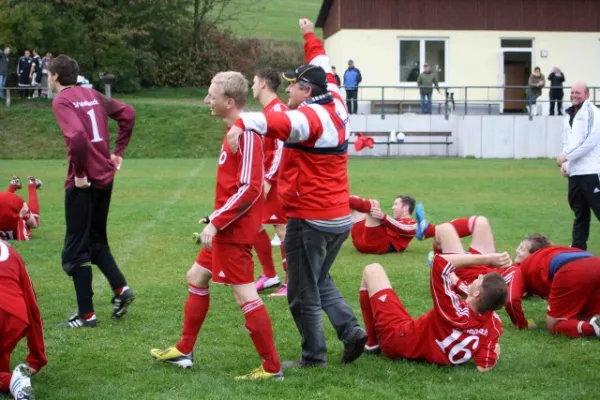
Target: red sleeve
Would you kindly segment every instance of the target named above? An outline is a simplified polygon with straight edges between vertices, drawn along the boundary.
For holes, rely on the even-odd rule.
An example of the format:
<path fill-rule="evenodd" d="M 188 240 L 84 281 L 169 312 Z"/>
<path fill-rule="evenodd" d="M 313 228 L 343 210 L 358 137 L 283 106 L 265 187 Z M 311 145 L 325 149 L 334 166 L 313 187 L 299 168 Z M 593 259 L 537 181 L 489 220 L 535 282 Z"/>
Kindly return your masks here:
<path fill-rule="evenodd" d="M 74 168 L 75 176 L 80 178 L 85 176 L 85 169 L 89 148 L 89 141 L 85 129 L 72 105 L 65 101 L 57 100 L 53 102 L 53 111 L 58 124 L 66 140 L 66 144 L 68 148 L 68 157 Z"/>
<path fill-rule="evenodd" d="M 115 148 L 113 154 L 122 157 L 131 138 L 135 123 L 135 119 L 136 115 L 133 107 L 124 103 L 112 99 L 108 99 L 103 96 L 105 108 L 108 116 L 117 122 L 118 126 L 118 133 Z"/>
<path fill-rule="evenodd" d="M 475 364 L 481 368 L 493 368 L 496 364 L 499 357 L 495 350 L 503 330 L 501 321 L 497 314 L 494 311 L 492 319 L 492 329 L 489 329 L 489 336 L 480 345 L 476 351 L 474 360 Z"/>
<path fill-rule="evenodd" d="M 452 325 L 456 327 L 461 328 L 469 322 L 470 313 L 469 308 L 465 301 L 454 291 L 450 275 L 454 270 L 454 266 L 443 258 L 443 255 L 436 255 L 433 262 L 433 266 L 430 279 L 430 284 L 432 296 L 434 303 L 434 307 L 438 314 Z"/>
<path fill-rule="evenodd" d="M 326 54 L 322 41 L 316 37 L 314 33 L 308 33 L 304 35 L 305 44 L 304 44 L 305 60 L 307 64 L 317 65 L 323 68 L 326 73 L 328 88 L 331 91 L 339 92 L 339 85 L 332 70 L 329 58 Z"/>
<path fill-rule="evenodd" d="M 517 329 L 521 329 L 528 328 L 528 323 L 522 308 L 522 299 L 524 292 L 524 286 L 522 270 L 519 266 L 512 266 L 505 271 L 503 275 L 508 287 L 508 298 L 505 305 L 505 309 L 511 320 Z"/>
<path fill-rule="evenodd" d="M 27 335 L 27 342 L 29 353 L 26 359 L 29 366 L 38 371 L 47 364 L 47 357 L 45 351 L 43 328 L 43 324 L 34 289 L 24 264 L 20 259 L 21 278 L 20 276 L 21 285 L 30 323 Z"/>
<path fill-rule="evenodd" d="M 240 165 L 238 169 L 237 182 L 238 191 L 219 209 L 214 211 L 209 218 L 211 222 L 217 229 L 222 230 L 246 213 L 261 196 L 264 177 L 263 164 L 264 160 L 263 151 L 263 143 L 260 137 L 257 133 L 250 131 L 245 131 L 240 138 L 240 150 L 239 155 L 241 159 Z"/>
<path fill-rule="evenodd" d="M 464 280 L 460 279 L 459 279 L 454 286 L 454 290 L 459 293 L 463 295 L 468 296 L 468 285 Z"/>
<path fill-rule="evenodd" d="M 265 179 L 271 183 L 276 178 L 283 150 L 283 142 L 277 139 L 271 138 L 267 138 L 265 141 Z"/>
<path fill-rule="evenodd" d="M 417 227 L 416 223 L 412 224 L 407 224 L 393 218 L 389 218 L 385 213 L 382 222 L 386 225 L 385 226 L 393 230 L 397 234 L 401 236 L 414 237 L 416 234 L 416 227 Z"/>

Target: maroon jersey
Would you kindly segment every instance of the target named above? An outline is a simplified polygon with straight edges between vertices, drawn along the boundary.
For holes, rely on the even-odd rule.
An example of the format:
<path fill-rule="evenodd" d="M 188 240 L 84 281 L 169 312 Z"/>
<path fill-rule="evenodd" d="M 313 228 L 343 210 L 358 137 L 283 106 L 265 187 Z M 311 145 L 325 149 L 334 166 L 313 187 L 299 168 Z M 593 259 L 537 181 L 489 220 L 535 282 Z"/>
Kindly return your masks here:
<path fill-rule="evenodd" d="M 92 89 L 76 86 L 63 89 L 53 101 L 53 110 L 59 126 L 64 136 L 68 150 L 69 167 L 68 174 L 65 184 L 67 188 L 74 186 L 74 178 L 86 176 L 92 185 L 98 187 L 108 186 L 114 180 L 115 166 L 110 157 L 110 137 L 108 127 L 108 117 L 118 122 L 118 134 L 114 154 L 122 157 L 128 144 L 134 127 L 135 115 L 134 109 L 130 106 L 112 99 L 108 99 L 100 93 Z"/>
<path fill-rule="evenodd" d="M 264 158 L 263 149 L 263 142 L 260 135 L 251 131 L 245 131 L 240 137 L 239 149 L 235 154 L 231 152 L 225 135 L 220 154 L 215 195 L 214 211 L 209 217 L 210 221 L 218 230 L 214 240 L 233 243 L 248 244 L 253 243 L 262 223 L 264 202 L 263 189 L 264 172 L 263 167 Z"/>
<path fill-rule="evenodd" d="M 502 332 L 502 322 L 496 313 L 492 311 L 480 314 L 471 309 L 467 303 L 453 290 L 450 275 L 454 270 L 453 265 L 446 261 L 442 255 L 436 255 L 433 262 L 430 281 L 430 286 L 434 304 L 434 308 L 418 319 L 414 320 L 415 337 L 419 338 L 413 349 L 409 358 L 414 359 L 423 359 L 429 362 L 444 365 L 456 365 L 465 363 L 473 358 L 477 367 L 488 368 L 495 366 L 498 358 L 495 349 Z"/>
<path fill-rule="evenodd" d="M 31 233 L 24 219 L 20 217 L 20 212 L 23 207 L 24 201 L 21 197 L 13 193 L 7 192 L 0 192 L 0 240 L 20 240 L 18 241 L 29 240 L 31 237 Z"/>
<path fill-rule="evenodd" d="M 37 371 L 47 363 L 44 344 L 43 326 L 41 317 L 33 287 L 23 261 L 17 251 L 7 243 L 0 240 L 0 289 L 0 309 L 10 314 L 29 325 L 27 333 L 27 339 L 29 351 L 27 358 L 28 364 Z"/>
<path fill-rule="evenodd" d="M 263 139 L 264 141 L 264 152 L 265 160 L 264 162 L 265 178 L 270 183 L 277 182 L 277 175 L 283 151 L 284 142 L 274 137 L 265 136 Z M 273 112 L 278 112 L 287 111 L 288 109 L 287 105 L 278 98 L 274 98 L 262 111 L 266 114 Z"/>

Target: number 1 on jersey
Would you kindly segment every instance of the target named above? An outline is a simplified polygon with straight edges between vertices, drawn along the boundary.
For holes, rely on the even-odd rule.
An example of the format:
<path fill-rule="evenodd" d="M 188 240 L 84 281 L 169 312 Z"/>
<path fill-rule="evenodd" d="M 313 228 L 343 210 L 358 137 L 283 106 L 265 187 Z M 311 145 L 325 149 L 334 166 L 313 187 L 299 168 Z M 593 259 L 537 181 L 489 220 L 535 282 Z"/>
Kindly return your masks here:
<path fill-rule="evenodd" d="M 100 136 L 98 127 L 95 114 L 95 112 L 93 109 L 87 112 L 91 120 L 93 133 L 93 138 L 92 143 L 95 143 L 103 141 L 103 140 Z"/>

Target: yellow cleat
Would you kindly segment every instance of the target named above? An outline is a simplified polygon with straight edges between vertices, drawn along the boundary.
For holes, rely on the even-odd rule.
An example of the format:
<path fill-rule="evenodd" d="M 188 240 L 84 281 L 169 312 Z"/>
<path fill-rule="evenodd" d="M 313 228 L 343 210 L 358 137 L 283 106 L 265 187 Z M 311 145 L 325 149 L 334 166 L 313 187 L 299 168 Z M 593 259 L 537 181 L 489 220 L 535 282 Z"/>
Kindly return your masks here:
<path fill-rule="evenodd" d="M 283 380 L 284 378 L 283 369 L 276 373 L 272 373 L 265 371 L 263 367 L 261 366 L 254 369 L 248 374 L 240 376 L 235 377 L 235 380 L 267 380 L 265 379 Z"/>
<path fill-rule="evenodd" d="M 165 362 L 176 365 L 182 368 L 191 368 L 193 365 L 193 353 L 185 354 L 181 353 L 174 345 L 163 350 L 159 349 L 151 349 L 150 353 L 153 358 L 158 361 Z"/>
<path fill-rule="evenodd" d="M 192 237 L 193 243 L 198 244 L 200 243 L 200 234 L 198 232 L 194 232 L 192 235 Z"/>

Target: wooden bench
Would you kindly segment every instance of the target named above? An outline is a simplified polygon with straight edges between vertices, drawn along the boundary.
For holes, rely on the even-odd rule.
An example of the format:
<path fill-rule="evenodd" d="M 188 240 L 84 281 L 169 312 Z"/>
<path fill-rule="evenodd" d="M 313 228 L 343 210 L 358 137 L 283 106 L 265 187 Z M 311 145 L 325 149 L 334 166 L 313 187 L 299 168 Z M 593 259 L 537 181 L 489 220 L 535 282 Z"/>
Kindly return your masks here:
<path fill-rule="evenodd" d="M 446 145 L 446 156 L 449 156 L 449 146 L 454 143 L 451 141 L 452 133 L 447 131 L 443 132 L 437 131 L 439 132 L 422 131 L 418 132 L 410 131 L 401 131 L 405 135 L 405 142 L 390 141 L 391 132 L 360 132 L 365 136 L 371 137 L 375 139 L 375 144 L 383 144 L 387 145 L 387 155 L 389 158 L 391 151 L 391 146 L 394 145 L 400 146 L 401 145 Z M 422 139 L 414 141 L 407 141 L 406 139 L 411 138 L 440 138 L 435 140 L 426 141 Z M 386 137 L 386 141 L 377 141 L 376 138 L 381 138 Z M 358 132 L 352 132 L 357 137 Z M 400 130 L 395 133 L 398 134 Z"/>

